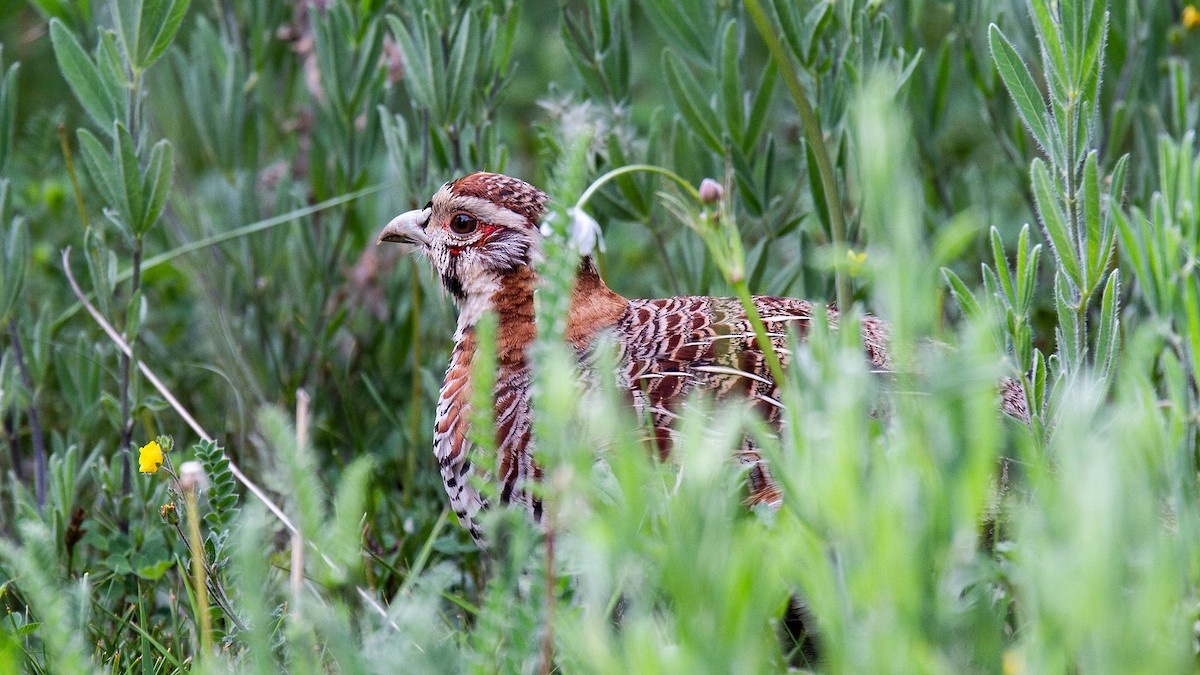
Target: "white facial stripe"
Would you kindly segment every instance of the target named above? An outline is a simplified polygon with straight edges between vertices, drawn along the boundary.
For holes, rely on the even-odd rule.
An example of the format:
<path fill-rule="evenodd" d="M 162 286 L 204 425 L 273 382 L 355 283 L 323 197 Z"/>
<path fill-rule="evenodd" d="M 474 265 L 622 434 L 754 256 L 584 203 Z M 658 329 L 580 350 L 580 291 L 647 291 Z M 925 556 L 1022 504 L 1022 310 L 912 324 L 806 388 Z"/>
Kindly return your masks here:
<path fill-rule="evenodd" d="M 446 205 L 447 211 L 452 212 L 462 210 L 470 213 L 483 222 L 515 229 L 530 227 L 525 217 L 513 211 L 481 198 L 467 195 L 456 195 L 450 197 Z"/>

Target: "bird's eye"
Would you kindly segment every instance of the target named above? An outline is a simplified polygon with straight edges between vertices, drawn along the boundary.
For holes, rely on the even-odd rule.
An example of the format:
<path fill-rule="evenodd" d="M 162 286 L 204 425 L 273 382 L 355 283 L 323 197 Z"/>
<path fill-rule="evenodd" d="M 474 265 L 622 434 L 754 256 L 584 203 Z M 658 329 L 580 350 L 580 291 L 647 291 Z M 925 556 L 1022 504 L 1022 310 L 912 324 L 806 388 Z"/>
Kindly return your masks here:
<path fill-rule="evenodd" d="M 477 229 L 478 223 L 476 218 L 464 213 L 460 213 L 453 216 L 450 221 L 449 226 L 450 230 L 456 234 L 465 235 L 472 233 Z"/>

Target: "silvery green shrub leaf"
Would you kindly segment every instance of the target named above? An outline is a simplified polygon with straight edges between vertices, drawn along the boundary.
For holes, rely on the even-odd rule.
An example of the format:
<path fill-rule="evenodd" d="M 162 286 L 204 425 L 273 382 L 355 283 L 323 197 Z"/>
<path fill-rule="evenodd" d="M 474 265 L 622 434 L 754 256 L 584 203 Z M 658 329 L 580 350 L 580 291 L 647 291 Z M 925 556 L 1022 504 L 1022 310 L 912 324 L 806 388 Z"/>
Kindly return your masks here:
<path fill-rule="evenodd" d="M 1002 31 L 994 24 L 989 27 L 989 41 L 993 59 L 1002 80 L 1009 91 L 1019 114 L 1037 143 L 1052 158 L 1061 157 L 1046 121 L 1046 104 L 1026 65 Z"/>
<path fill-rule="evenodd" d="M 1095 355 L 1096 375 L 1110 386 L 1112 369 L 1120 344 L 1120 338 L 1118 308 L 1118 298 L 1120 291 L 1119 270 L 1114 270 L 1109 276 L 1102 295 L 1100 322 Z"/>
<path fill-rule="evenodd" d="M 85 111 L 100 128 L 108 129 L 117 118 L 118 108 L 115 93 L 108 88 L 96 65 L 84 50 L 72 32 L 59 19 L 52 19 L 50 23 L 51 39 L 60 70 Z"/>
<path fill-rule="evenodd" d="M 161 140 L 151 150 L 147 171 L 143 179 L 142 192 L 145 198 L 145 209 L 138 228 L 139 236 L 149 230 L 157 221 L 162 211 L 170 188 L 172 172 L 174 163 L 172 146 L 169 141 Z"/>
<path fill-rule="evenodd" d="M 1050 241 L 1056 258 L 1074 285 L 1081 288 L 1085 285 L 1077 255 L 1072 228 L 1060 206 L 1057 192 L 1044 162 L 1038 157 L 1031 163 L 1031 178 L 1037 211 L 1047 237 Z"/>
<path fill-rule="evenodd" d="M 28 254 L 28 231 L 22 218 L 14 218 L 7 226 L 8 232 L 3 241 L 4 249 L 0 254 L 0 259 L 3 263 L 3 270 L 0 274 L 0 328 L 6 325 L 14 310 L 17 300 L 24 285 Z M 7 189 L 4 185 L 0 183 L 0 189 Z M 4 227 L 5 223 L 0 223 L 0 227 Z"/>

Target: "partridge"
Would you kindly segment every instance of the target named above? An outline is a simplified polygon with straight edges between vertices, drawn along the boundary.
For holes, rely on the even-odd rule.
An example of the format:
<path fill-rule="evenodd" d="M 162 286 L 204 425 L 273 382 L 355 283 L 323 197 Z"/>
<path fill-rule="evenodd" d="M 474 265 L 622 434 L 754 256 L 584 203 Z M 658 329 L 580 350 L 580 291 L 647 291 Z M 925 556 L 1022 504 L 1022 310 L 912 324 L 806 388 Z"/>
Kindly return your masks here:
<path fill-rule="evenodd" d="M 442 284 L 459 308 L 452 352 L 438 399 L 433 446 L 450 503 L 459 520 L 482 545 L 478 514 L 488 503 L 470 481 L 474 471 L 469 436 L 472 362 L 478 348 L 474 326 L 487 311 L 496 314 L 496 375 L 493 396 L 494 437 L 498 455 L 493 474 L 500 503 L 521 505 L 540 521 L 543 505 L 529 488 L 542 474 L 534 459 L 530 401 L 531 374 L 528 350 L 536 338 L 534 301 L 541 236 L 539 225 L 548 198 L 541 190 L 521 180 L 500 174 L 479 172 L 442 185 L 425 207 L 396 216 L 382 231 L 378 241 L 410 243 L 431 262 Z M 574 283 L 565 339 L 582 359 L 602 336 L 610 336 L 618 346 L 618 385 L 626 390 L 638 413 L 651 421 L 657 453 L 666 458 L 671 446 L 671 426 L 684 400 L 699 389 L 719 399 L 743 398 L 771 425 L 779 425 L 781 407 L 777 390 L 741 304 L 737 299 L 691 296 L 656 299 L 626 299 L 606 286 L 589 256 L 583 256 Z M 781 296 L 752 298 L 785 367 L 790 354 L 787 345 L 789 330 L 803 338 L 815 313 L 824 312 L 831 326 L 838 325 L 837 309 Z M 777 504 L 782 496 L 763 461 L 747 441 L 737 456 L 748 465 L 748 502 Z M 862 341 L 871 370 L 890 371 L 887 324 L 868 315 L 861 320 Z M 1004 408 L 1023 408 L 1024 393 L 1004 385 Z"/>

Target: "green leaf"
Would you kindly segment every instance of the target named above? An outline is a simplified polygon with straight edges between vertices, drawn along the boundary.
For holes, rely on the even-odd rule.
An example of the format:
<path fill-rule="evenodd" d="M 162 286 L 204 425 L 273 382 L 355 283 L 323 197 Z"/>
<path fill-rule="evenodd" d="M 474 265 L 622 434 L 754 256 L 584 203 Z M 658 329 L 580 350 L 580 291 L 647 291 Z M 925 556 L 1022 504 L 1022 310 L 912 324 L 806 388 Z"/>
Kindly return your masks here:
<path fill-rule="evenodd" d="M 0 176 L 6 175 L 5 170 L 11 153 L 13 140 L 15 133 L 15 117 L 17 101 L 17 76 L 20 64 L 14 62 L 0 80 Z"/>
<path fill-rule="evenodd" d="M 451 50 L 449 63 L 450 81 L 458 85 L 447 88 L 451 98 L 448 104 L 448 111 L 463 111 L 468 107 L 468 94 L 475 85 L 475 79 L 479 61 L 472 48 L 476 45 L 475 23 L 472 19 L 474 15 L 467 13 L 463 18 L 459 26 L 454 44 Z"/>
<path fill-rule="evenodd" d="M 807 47 L 804 54 L 798 54 L 807 68 L 811 67 L 815 62 L 819 53 L 820 39 L 829 27 L 832 21 L 834 4 L 833 0 L 821 0 L 823 1 L 813 6 L 805 16 L 804 23 L 808 30 L 807 39 Z M 778 15 L 782 18 L 787 12 L 779 12 Z"/>
<path fill-rule="evenodd" d="M 1053 89 L 1059 91 L 1066 91 L 1069 87 L 1069 76 L 1070 70 L 1067 63 L 1067 53 L 1062 42 L 1061 27 L 1045 0 L 1030 0 L 1030 7 L 1035 22 L 1037 36 L 1042 46 L 1044 55 L 1048 60 L 1046 67 L 1048 78 L 1053 80 Z"/>
<path fill-rule="evenodd" d="M 113 33 L 109 31 L 103 31 L 100 35 L 100 41 L 96 50 L 96 64 L 101 76 L 104 86 L 114 98 L 117 106 L 117 120 L 127 119 L 129 110 L 129 98 L 127 94 L 130 84 L 126 71 L 126 65 Z M 107 131 L 111 129 L 112 119 L 100 127 Z"/>
<path fill-rule="evenodd" d="M 1007 38 L 996 25 L 992 24 L 989 28 L 989 42 L 992 56 L 998 72 L 1010 94 L 1019 114 L 1037 143 L 1051 158 L 1060 158 L 1062 153 L 1052 142 L 1052 137 L 1046 123 L 1045 117 L 1047 109 L 1046 104 L 1027 67 Z M 1060 165 L 1064 163 L 1055 159 L 1055 165 Z"/>
<path fill-rule="evenodd" d="M 89 175 L 107 204 L 115 206 L 120 202 L 121 191 L 117 182 L 118 171 L 115 163 L 97 138 L 89 131 L 85 129 L 79 129 L 78 136 L 84 165 Z"/>
<path fill-rule="evenodd" d="M 394 37 L 403 55 L 406 67 L 405 88 L 414 108 L 429 110 L 432 118 L 437 121 L 443 119 L 441 104 L 435 89 L 435 76 L 432 51 L 428 41 L 417 39 L 427 34 L 421 32 L 427 22 L 431 20 L 427 15 L 416 17 L 416 33 L 407 24 L 394 15 L 387 16 Z"/>
<path fill-rule="evenodd" d="M 338 560 L 343 566 L 352 570 L 361 565 L 361 520 L 363 516 L 368 488 L 372 477 L 373 462 L 370 457 L 360 457 L 350 464 L 343 472 L 335 493 L 333 521 L 326 551 L 336 552 Z"/>
<path fill-rule="evenodd" d="M 139 334 L 143 318 L 146 314 L 146 304 L 142 293 L 143 289 L 139 287 L 137 290 L 132 293 L 126 305 L 125 314 L 125 324 L 123 327 L 123 333 L 126 339 L 133 345 L 136 341 Z"/>
<path fill-rule="evenodd" d="M 1056 276 L 1055 293 L 1055 301 L 1058 323 L 1056 332 L 1058 339 L 1058 355 L 1062 360 L 1067 372 L 1073 373 L 1078 362 L 1076 357 L 1082 352 L 1082 337 L 1076 329 L 1075 316 L 1075 310 L 1080 300 L 1074 296 L 1071 287 L 1071 283 L 1060 269 Z"/>
<path fill-rule="evenodd" d="M 1028 263 L 1019 262 L 1019 266 L 1022 270 L 1018 277 L 1019 289 L 1018 297 L 1020 302 L 1019 310 L 1027 316 L 1030 310 L 1036 286 L 1040 258 L 1041 246 L 1040 244 L 1028 249 Z M 1022 247 L 1023 252 L 1026 247 Z"/>
<path fill-rule="evenodd" d="M 1136 279 L 1152 311 L 1159 312 L 1160 308 L 1155 291 L 1154 281 L 1149 269 L 1145 248 L 1148 244 L 1134 229 L 1126 215 L 1120 209 L 1113 209 L 1113 215 L 1121 244 L 1121 249 L 1131 265 Z M 1134 219 L 1145 219 L 1144 215 L 1135 209 L 1132 215 Z"/>
<path fill-rule="evenodd" d="M 1077 258 L 1070 226 L 1059 206 L 1057 193 L 1045 164 L 1041 159 L 1037 158 L 1031 163 L 1031 180 L 1038 214 L 1057 261 L 1067 274 L 1069 279 L 1079 288 L 1083 288 L 1083 281 L 1080 266 Z"/>
<path fill-rule="evenodd" d="M 158 220 L 164 206 L 170 187 L 173 168 L 173 154 L 172 145 L 164 139 L 155 144 L 151 151 L 147 172 L 143 182 L 143 192 L 146 196 L 146 209 L 138 228 L 138 235 L 145 234 Z"/>
<path fill-rule="evenodd" d="M 163 3 L 143 3 L 143 12 L 147 4 L 162 4 L 165 8 L 157 13 L 152 22 L 143 16 L 142 27 L 151 38 L 141 42 L 140 49 L 145 49 L 139 58 L 140 67 L 144 69 L 153 64 L 165 51 L 171 44 L 190 5 L 190 0 L 163 0 Z"/>
<path fill-rule="evenodd" d="M 1195 280 L 1191 280 L 1190 282 L 1183 284 L 1183 296 L 1186 320 L 1186 341 L 1193 347 L 1189 350 L 1191 358 L 1191 377 L 1193 382 L 1200 380 L 1200 348 L 1196 348 L 1200 343 L 1200 293 L 1197 289 L 1197 284 Z"/>
<path fill-rule="evenodd" d="M 113 0 L 111 4 L 115 15 L 115 26 L 126 62 L 137 68 L 139 66 L 137 54 L 140 35 L 139 24 L 142 12 L 143 0 Z"/>
<path fill-rule="evenodd" d="M 943 277 L 954 296 L 962 308 L 965 315 L 972 320 L 978 320 L 982 315 L 981 306 L 975 297 L 958 275 L 948 268 L 943 267 L 941 270 Z"/>
<path fill-rule="evenodd" d="M 0 273 L 0 280 L 3 284 L 0 288 L 0 327 L 6 326 L 13 312 L 24 285 L 28 256 L 28 234 L 23 219 L 17 218 L 12 221 L 8 237 L 3 241 L 4 250 L 0 252 L 0 259 L 4 264 L 4 268 Z M 0 190 L 7 191 L 7 184 L 0 184 Z M 5 225 L 0 222 L 0 228 Z"/>
<path fill-rule="evenodd" d="M 1073 49 L 1074 55 L 1082 54 L 1074 76 L 1078 84 L 1078 89 L 1087 104 L 1094 104 L 1098 97 L 1101 72 L 1101 66 L 1106 40 L 1109 16 L 1106 2 L 1095 0 L 1089 4 L 1090 13 L 1087 18 L 1087 23 L 1083 27 L 1087 40 L 1086 49 Z"/>
<path fill-rule="evenodd" d="M 981 273 L 984 289 L 988 297 L 1000 306 L 1006 305 L 1006 299 L 1001 288 L 995 272 L 991 267 L 984 263 L 981 263 Z"/>
<path fill-rule="evenodd" d="M 52 19 L 50 23 L 51 40 L 59 68 L 84 110 L 101 129 L 108 129 L 117 118 L 118 108 L 114 94 L 105 85 L 96 66 L 83 49 L 71 31 L 59 19 Z"/>
<path fill-rule="evenodd" d="M 1171 315 L 1175 307 L 1176 290 L 1174 262 L 1177 231 L 1172 225 L 1173 221 L 1167 202 L 1160 193 L 1152 196 L 1152 219 L 1142 221 L 1142 238 L 1147 244 L 1145 248 L 1147 265 L 1153 285 L 1158 291 L 1160 313 L 1165 317 Z"/>
<path fill-rule="evenodd" d="M 769 60 L 754 92 L 752 103 L 746 126 L 743 148 L 748 154 L 757 145 L 765 127 L 775 85 L 777 81 L 778 66 L 774 60 Z M 768 162 L 768 167 L 772 166 Z"/>
<path fill-rule="evenodd" d="M 1015 307 L 1017 302 L 1007 261 L 998 229 L 993 226 L 990 231 L 990 239 L 995 271 L 1009 305 Z"/>
<path fill-rule="evenodd" d="M 174 565 L 174 561 L 170 559 L 164 559 L 151 564 L 142 566 L 136 570 L 137 576 L 150 581 L 157 581 Z"/>
<path fill-rule="evenodd" d="M 320 87 L 330 108 L 337 113 L 332 117 L 340 124 L 344 124 L 350 112 L 343 93 L 344 77 L 340 63 L 341 54 L 339 47 L 348 37 L 334 24 L 341 13 L 345 11 L 343 5 L 334 5 L 327 13 L 312 18 L 315 37 L 315 46 L 316 60 L 320 74 Z"/>
<path fill-rule="evenodd" d="M 1111 376 L 1112 368 L 1119 345 L 1120 335 L 1119 331 L 1118 298 L 1120 293 L 1119 270 L 1114 270 L 1109 276 L 1102 295 L 1100 322 L 1095 352 L 1095 362 L 1096 374 L 1111 387 Z"/>
<path fill-rule="evenodd" d="M 1089 292 L 1099 280 L 1107 261 L 1107 255 L 1101 256 L 1101 247 L 1104 237 L 1101 209 L 1101 199 L 1100 178 L 1096 151 L 1092 150 L 1087 156 L 1084 167 L 1083 183 L 1076 200 L 1083 205 L 1083 218 L 1084 244 L 1081 248 L 1086 254 L 1081 266 L 1084 273 L 1083 288 Z"/>
<path fill-rule="evenodd" d="M 669 90 L 681 114 L 688 123 L 689 130 L 708 146 L 711 151 L 724 154 L 724 145 L 718 132 L 713 113 L 706 103 L 706 97 L 701 93 L 703 89 L 677 55 L 667 49 L 664 53 L 665 73 Z"/>
<path fill-rule="evenodd" d="M 1098 248 L 1098 256 L 1097 269 L 1102 273 L 1112 252 L 1117 235 L 1116 217 L 1121 213 L 1121 201 L 1124 191 L 1129 155 L 1125 154 L 1118 160 L 1110 176 L 1107 197 L 1105 201 L 1105 209 L 1103 217 L 1102 238 Z M 1097 273 L 1094 278 L 1100 278 Z"/>
<path fill-rule="evenodd" d="M 1032 386 L 1027 398 L 1030 408 L 1031 417 L 1041 418 L 1046 394 L 1047 365 L 1044 355 L 1040 349 L 1035 349 L 1033 355 L 1033 364 L 1031 382 Z"/>
<path fill-rule="evenodd" d="M 84 230 L 84 244 L 85 258 L 90 279 L 95 290 L 97 304 L 102 313 L 107 316 L 112 316 L 112 294 L 115 283 L 114 279 L 117 265 L 115 253 L 108 248 L 96 227 L 89 227 Z"/>
<path fill-rule="evenodd" d="M 650 0 L 639 5 L 657 30 L 657 34 L 663 37 L 672 51 L 684 54 L 697 63 L 706 63 L 713 48 L 713 38 L 718 32 L 713 5 L 706 3 L 682 3 L 675 0 Z"/>
<path fill-rule="evenodd" d="M 141 222 L 145 207 L 143 200 L 142 179 L 135 146 L 131 135 L 123 124 L 117 122 L 114 136 L 116 140 L 116 163 L 123 190 L 120 205 L 126 226 L 133 230 Z"/>
<path fill-rule="evenodd" d="M 924 53 L 924 49 L 919 49 L 907 63 L 894 80 L 892 94 L 898 95 L 909 81 L 918 64 L 922 61 Z"/>
<path fill-rule="evenodd" d="M 743 106 L 743 89 L 740 79 L 737 23 L 731 20 L 727 22 L 723 31 L 720 68 L 718 73 L 720 104 L 724 120 L 724 128 L 736 146 L 743 147 L 745 124 L 745 112 Z"/>

